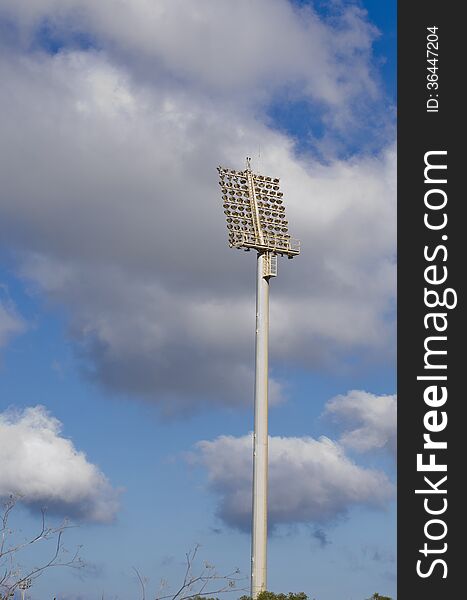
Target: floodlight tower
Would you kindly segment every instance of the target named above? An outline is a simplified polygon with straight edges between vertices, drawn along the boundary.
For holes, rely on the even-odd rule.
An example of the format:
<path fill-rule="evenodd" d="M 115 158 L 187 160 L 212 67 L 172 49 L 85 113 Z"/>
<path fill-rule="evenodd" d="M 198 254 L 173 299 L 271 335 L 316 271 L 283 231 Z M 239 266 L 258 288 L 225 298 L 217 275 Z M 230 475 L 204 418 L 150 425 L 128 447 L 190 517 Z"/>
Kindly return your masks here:
<path fill-rule="evenodd" d="M 25 600 L 25 594 L 26 590 L 30 589 L 32 585 L 32 581 L 31 577 L 27 577 L 29 578 L 24 579 L 19 582 L 18 587 L 21 590 L 21 594 L 22 600 Z"/>
<path fill-rule="evenodd" d="M 251 169 L 250 158 L 246 158 L 246 170 L 239 171 L 218 167 L 224 210 L 226 216 L 229 246 L 248 251 L 254 248 L 257 252 L 255 384 L 254 436 L 253 453 L 253 497 L 251 563 L 251 595 L 254 600 L 260 592 L 266 590 L 267 570 L 267 507 L 268 485 L 268 348 L 269 326 L 269 278 L 277 276 L 277 255 L 284 255 L 291 259 L 300 253 L 300 243 L 290 237 L 283 202 L 283 193 L 279 190 L 279 178 L 273 178 L 254 173 Z"/>

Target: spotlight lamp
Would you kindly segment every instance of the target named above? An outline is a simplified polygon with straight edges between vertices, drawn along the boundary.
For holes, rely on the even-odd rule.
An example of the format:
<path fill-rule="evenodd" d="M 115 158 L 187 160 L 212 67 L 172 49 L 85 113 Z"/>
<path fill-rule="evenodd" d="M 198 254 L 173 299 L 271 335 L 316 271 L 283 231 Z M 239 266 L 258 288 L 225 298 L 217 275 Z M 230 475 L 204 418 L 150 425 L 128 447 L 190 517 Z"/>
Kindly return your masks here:
<path fill-rule="evenodd" d="M 247 250 L 254 249 L 261 253 L 271 253 L 275 255 L 282 255 L 292 258 L 300 253 L 300 243 L 290 236 L 283 203 L 283 194 L 280 190 L 279 179 L 264 176 L 253 172 L 250 165 L 250 159 L 247 159 L 246 170 L 238 171 L 218 166 L 224 212 L 226 216 L 228 235 L 228 240 L 230 247 Z"/>

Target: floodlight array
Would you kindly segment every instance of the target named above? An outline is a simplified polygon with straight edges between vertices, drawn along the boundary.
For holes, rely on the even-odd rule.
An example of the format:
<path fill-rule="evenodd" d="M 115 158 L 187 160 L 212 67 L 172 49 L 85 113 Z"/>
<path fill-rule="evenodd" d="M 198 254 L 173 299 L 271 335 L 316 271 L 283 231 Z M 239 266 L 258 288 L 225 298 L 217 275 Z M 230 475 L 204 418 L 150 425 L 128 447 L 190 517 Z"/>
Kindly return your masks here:
<path fill-rule="evenodd" d="M 227 225 L 229 246 L 248 249 L 253 248 L 263 251 L 270 251 L 291 256 L 299 254 L 298 243 L 290 238 L 283 202 L 283 194 L 280 190 L 278 178 L 273 178 L 260 175 L 247 170 L 239 171 L 218 167 L 223 204 Z"/>
<path fill-rule="evenodd" d="M 19 582 L 18 587 L 21 590 L 26 590 L 32 587 L 32 578 L 29 577 Z"/>

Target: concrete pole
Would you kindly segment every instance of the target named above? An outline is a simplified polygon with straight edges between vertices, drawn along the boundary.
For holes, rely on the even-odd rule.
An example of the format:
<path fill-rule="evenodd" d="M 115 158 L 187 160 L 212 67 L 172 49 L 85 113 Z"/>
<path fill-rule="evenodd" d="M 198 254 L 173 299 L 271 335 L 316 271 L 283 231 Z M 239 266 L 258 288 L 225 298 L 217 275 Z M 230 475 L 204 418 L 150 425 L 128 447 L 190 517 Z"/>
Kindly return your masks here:
<path fill-rule="evenodd" d="M 268 347 L 269 325 L 269 278 L 263 276 L 265 257 L 264 253 L 258 253 L 257 264 L 256 313 L 256 350 L 255 373 L 255 406 L 254 429 L 253 472 L 252 546 L 251 557 L 251 595 L 254 600 L 260 592 L 266 590 L 267 580 L 267 504 L 268 482 Z"/>

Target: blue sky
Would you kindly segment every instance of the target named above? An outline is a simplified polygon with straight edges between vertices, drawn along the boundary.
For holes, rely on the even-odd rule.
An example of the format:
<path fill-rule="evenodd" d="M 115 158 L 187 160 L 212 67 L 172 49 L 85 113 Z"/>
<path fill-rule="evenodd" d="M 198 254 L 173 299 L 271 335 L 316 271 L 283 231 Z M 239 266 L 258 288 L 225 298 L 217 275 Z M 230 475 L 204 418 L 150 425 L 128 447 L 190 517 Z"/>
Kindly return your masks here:
<path fill-rule="evenodd" d="M 254 169 L 282 177 L 292 235 L 302 240 L 303 254 L 294 261 L 279 261 L 279 277 L 271 284 L 271 532 L 269 546 L 269 588 L 274 591 L 303 591 L 316 600 L 362 600 L 376 591 L 395 597 L 395 346 L 395 2 L 236 2 L 204 0 L 187 8 L 180 2 L 105 2 L 41 0 L 33 5 L 19 0 L 14 6 L 0 1 L 2 109 L 0 231 L 0 462 L 0 494 L 21 493 L 13 524 L 24 532 L 36 528 L 38 506 L 46 505 L 52 523 L 69 514 L 79 526 L 66 532 L 66 547 L 83 546 L 81 553 L 88 566 L 80 572 L 56 569 L 34 582 L 30 598 L 133 598 L 139 593 L 133 566 L 147 578 L 148 597 L 156 595 L 161 577 L 175 588 L 182 577 L 184 553 L 200 543 L 200 556 L 225 573 L 237 567 L 248 576 L 250 551 L 248 501 L 254 336 L 254 259 L 227 247 L 215 169 L 218 163 L 241 169 L 246 155 L 252 155 Z M 24 569 L 38 557 L 24 556 Z"/>

